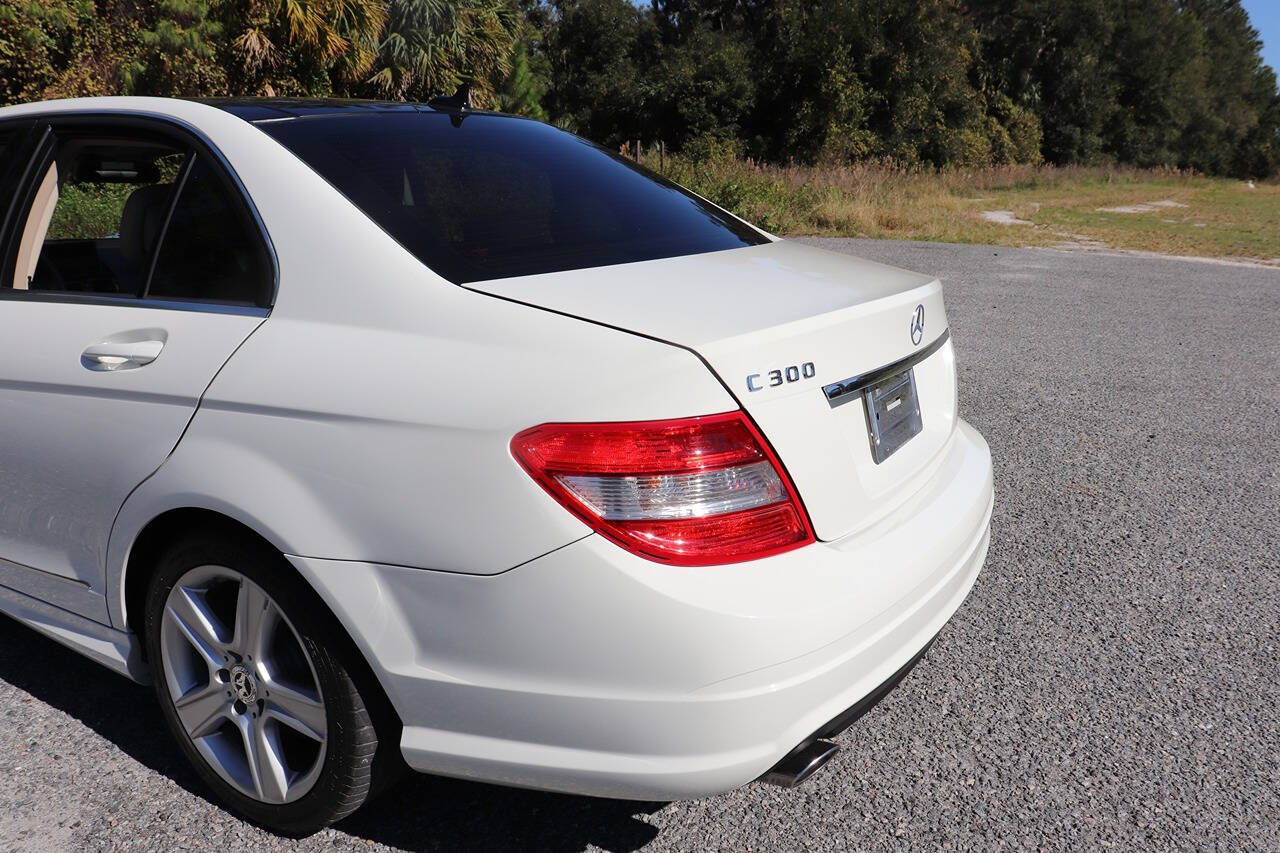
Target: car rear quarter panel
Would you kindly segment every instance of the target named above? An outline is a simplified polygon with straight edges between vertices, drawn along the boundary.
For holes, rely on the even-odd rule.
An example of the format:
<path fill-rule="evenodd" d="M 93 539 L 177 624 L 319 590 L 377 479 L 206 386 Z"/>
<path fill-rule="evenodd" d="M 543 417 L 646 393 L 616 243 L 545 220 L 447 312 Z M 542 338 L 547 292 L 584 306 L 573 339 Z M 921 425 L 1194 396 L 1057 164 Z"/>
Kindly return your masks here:
<path fill-rule="evenodd" d="M 213 381 L 185 435 L 167 462 L 129 497 L 117 519 L 108 556 L 109 602 L 114 624 L 124 624 L 123 575 L 130 545 L 149 521 L 169 509 L 202 506 L 241 520 L 289 555 L 382 563 L 470 574 L 496 574 L 588 535 L 589 529 L 545 494 L 511 458 L 508 443 L 516 432 L 542 422 L 632 420 L 699 415 L 732 410 L 738 404 L 697 357 L 682 348 L 454 286 L 434 275 L 312 171 L 264 134 L 244 122 L 229 127 L 219 113 L 208 118 L 211 139 L 222 149 L 253 199 L 274 244 L 281 272 L 277 302 L 269 318 L 239 349 Z M 190 122 L 202 128 L 205 107 L 198 107 Z"/>

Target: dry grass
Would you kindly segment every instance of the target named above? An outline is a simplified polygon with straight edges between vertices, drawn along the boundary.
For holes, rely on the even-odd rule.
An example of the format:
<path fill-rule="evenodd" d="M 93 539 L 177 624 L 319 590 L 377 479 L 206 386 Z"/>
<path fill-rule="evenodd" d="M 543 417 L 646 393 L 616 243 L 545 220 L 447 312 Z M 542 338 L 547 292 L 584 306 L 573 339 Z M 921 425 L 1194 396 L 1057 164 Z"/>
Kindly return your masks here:
<path fill-rule="evenodd" d="M 743 160 L 720 158 L 697 162 L 679 159 L 667 162 L 667 175 L 768 229 L 786 235 L 856 236 L 1012 245 L 1094 245 L 1177 254 L 1247 258 L 1280 263 L 1280 184 L 1273 182 L 1250 187 L 1243 182 L 1168 171 L 1108 168 L 1014 166 L 940 172 L 867 164 L 835 167 L 764 166 Z M 1030 225 L 1003 225 L 983 219 L 988 211 L 1007 211 Z M 1098 209 L 1141 206 L 1149 208 L 1123 214 Z"/>

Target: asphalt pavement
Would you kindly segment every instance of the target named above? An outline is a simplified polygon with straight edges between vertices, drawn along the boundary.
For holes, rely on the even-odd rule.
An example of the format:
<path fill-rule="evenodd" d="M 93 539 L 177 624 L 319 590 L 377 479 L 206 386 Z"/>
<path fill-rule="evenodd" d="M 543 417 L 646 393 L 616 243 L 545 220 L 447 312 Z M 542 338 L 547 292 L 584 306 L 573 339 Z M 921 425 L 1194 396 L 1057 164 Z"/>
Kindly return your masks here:
<path fill-rule="evenodd" d="M 791 792 L 758 784 L 690 803 L 629 803 L 538 793 L 428 777 L 413 777 L 335 828 L 301 841 L 284 840 L 236 820 L 211 802 L 168 740 L 151 694 L 6 619 L 0 619 L 0 848 L 11 850 L 472 849 L 828 849 L 1036 847 L 1280 849 L 1280 270 L 1113 254 L 825 239 L 815 243 L 941 276 L 960 367 L 961 413 L 988 438 L 995 458 L 996 496 L 990 553 L 976 588 L 917 669 L 884 701 L 840 738 L 841 752 L 818 777 Z"/>

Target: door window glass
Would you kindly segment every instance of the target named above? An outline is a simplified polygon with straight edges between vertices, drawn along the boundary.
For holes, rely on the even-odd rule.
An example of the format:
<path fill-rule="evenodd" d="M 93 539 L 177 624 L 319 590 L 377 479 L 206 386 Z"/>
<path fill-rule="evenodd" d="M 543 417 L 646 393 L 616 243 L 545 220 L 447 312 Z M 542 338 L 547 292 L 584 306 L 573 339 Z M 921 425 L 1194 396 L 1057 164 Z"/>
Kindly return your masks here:
<path fill-rule="evenodd" d="M 0 130 L 0 181 L 14 178 L 13 172 L 19 171 L 29 152 L 25 143 L 27 136 L 27 127 L 10 124 Z"/>
<path fill-rule="evenodd" d="M 238 196 L 206 157 L 198 155 L 182 185 L 162 241 L 147 295 L 153 298 L 178 299 L 267 306 L 272 295 L 273 276 L 271 264 L 260 236 Z"/>
<path fill-rule="evenodd" d="M 17 133 L 6 130 L 0 130 L 0 176 L 3 176 L 13 164 L 14 156 L 14 151 L 10 149 L 17 147 L 13 143 Z"/>
<path fill-rule="evenodd" d="M 187 155 L 178 147 L 148 141 L 121 139 L 72 139 L 63 141 L 39 183 L 22 232 L 12 286 L 15 290 L 56 291 L 105 295 L 136 296 L 142 291 L 171 204 L 173 190 Z"/>

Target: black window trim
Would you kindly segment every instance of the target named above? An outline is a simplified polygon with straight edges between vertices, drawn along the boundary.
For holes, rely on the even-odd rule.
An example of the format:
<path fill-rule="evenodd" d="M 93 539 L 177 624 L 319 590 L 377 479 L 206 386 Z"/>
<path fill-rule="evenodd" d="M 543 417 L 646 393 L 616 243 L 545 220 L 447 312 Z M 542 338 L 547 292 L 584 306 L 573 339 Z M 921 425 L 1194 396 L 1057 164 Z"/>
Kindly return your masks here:
<path fill-rule="evenodd" d="M 189 176 L 200 156 L 199 152 L 193 148 L 189 148 L 174 185 L 160 229 L 157 234 L 155 248 L 151 254 L 146 273 L 137 299 L 144 300 L 149 298 L 155 272 L 174 213 Z"/>
<path fill-rule="evenodd" d="M 36 179 L 41 165 L 47 166 L 57 128 L 97 131 L 120 129 L 148 132 L 181 142 L 191 153 L 183 167 L 182 181 L 197 157 L 203 155 L 209 159 L 233 192 L 237 193 L 260 239 L 271 270 L 270 297 L 266 306 L 192 299 L 160 298 L 144 295 L 129 297 L 55 291 L 22 291 L 0 286 L 0 300 L 106 305 L 266 317 L 270 314 L 278 295 L 280 272 L 278 257 L 260 213 L 240 178 L 228 160 L 204 133 L 186 121 L 170 116 L 138 111 L 98 112 L 84 111 L 42 113 L 17 117 L 12 122 L 19 127 L 35 124 L 39 138 L 30 152 L 26 166 L 0 228 L 0 247 L 4 248 L 0 262 L 0 282 L 11 281 L 18 251 L 18 227 L 26 222 L 21 212 L 30 208 L 38 183 Z M 150 262 L 153 269 L 164 241 L 158 240 Z M 176 191 L 170 205 L 170 216 L 178 195 Z M 1 121 L 0 131 L 11 122 Z M 167 214 L 164 225 L 166 231 L 169 218 Z M 150 271 L 145 285 L 150 285 Z"/>
<path fill-rule="evenodd" d="M 38 122 L 28 117 L 22 117 L 0 121 L 0 134 L 10 130 L 18 137 L 15 155 L 25 156 L 25 160 L 12 166 L 8 169 L 0 169 L 0 191 L 4 188 L 3 182 L 10 177 L 10 170 L 14 171 L 13 192 L 9 193 L 0 210 L 0 269 L 3 265 L 7 251 L 7 245 L 3 239 L 9 227 L 10 221 L 19 207 L 19 196 L 29 177 L 28 173 L 36 154 L 45 141 L 47 131 L 34 139 Z"/>

